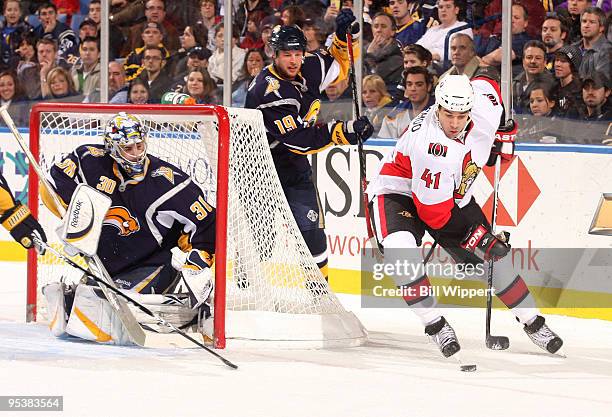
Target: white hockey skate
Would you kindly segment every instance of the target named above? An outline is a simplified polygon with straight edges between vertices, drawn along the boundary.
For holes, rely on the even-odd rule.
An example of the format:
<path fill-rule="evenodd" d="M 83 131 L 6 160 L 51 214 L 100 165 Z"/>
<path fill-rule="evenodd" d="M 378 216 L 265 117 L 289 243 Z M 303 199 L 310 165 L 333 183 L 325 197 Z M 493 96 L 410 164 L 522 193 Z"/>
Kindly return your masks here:
<path fill-rule="evenodd" d="M 433 342 L 437 345 L 444 357 L 449 357 L 460 351 L 460 344 L 453 329 L 443 316 L 440 320 L 425 327 L 425 332 Z"/>
<path fill-rule="evenodd" d="M 545 324 L 545 317 L 538 315 L 532 323 L 524 326 L 524 330 L 533 343 L 552 354 L 556 353 L 562 347 L 563 343 L 562 339 Z"/>

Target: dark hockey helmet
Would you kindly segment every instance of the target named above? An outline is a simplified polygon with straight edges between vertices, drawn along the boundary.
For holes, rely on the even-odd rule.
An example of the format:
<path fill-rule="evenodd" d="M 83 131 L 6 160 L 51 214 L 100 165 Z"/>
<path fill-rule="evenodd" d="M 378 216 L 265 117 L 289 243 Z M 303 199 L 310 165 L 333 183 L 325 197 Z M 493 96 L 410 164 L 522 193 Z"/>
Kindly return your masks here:
<path fill-rule="evenodd" d="M 280 25 L 273 28 L 272 34 L 269 41 L 270 46 L 275 52 L 293 50 L 299 50 L 306 51 L 307 41 L 303 32 L 297 25 L 285 26 L 280 26 Z"/>

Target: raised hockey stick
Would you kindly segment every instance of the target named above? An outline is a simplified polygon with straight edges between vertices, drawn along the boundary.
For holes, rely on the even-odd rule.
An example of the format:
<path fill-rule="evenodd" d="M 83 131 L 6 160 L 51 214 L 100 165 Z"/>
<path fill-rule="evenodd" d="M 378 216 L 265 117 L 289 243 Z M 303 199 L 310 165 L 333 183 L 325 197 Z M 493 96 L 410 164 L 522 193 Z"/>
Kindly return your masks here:
<path fill-rule="evenodd" d="M 41 240 L 34 238 L 37 242 L 40 245 L 61 259 L 69 265 L 81 271 L 86 275 L 102 286 L 99 288 L 105 288 L 115 294 L 122 297 L 127 301 L 131 303 L 144 313 L 152 317 L 161 325 L 163 325 L 210 353 L 232 369 L 236 369 L 239 367 L 192 337 L 185 332 L 156 314 L 142 304 L 135 300 L 131 297 L 92 273 L 79 265 L 57 250 Z"/>
<path fill-rule="evenodd" d="M 366 192 L 367 187 L 366 156 L 363 147 L 363 141 L 360 135 L 357 133 L 358 139 L 357 149 L 358 151 L 360 174 L 360 186 L 363 200 L 368 237 L 370 239 L 374 254 L 378 259 L 382 259 L 382 254 L 380 253 L 376 235 L 372 226 L 368 206 L 368 198 Z M 357 88 L 355 74 L 355 62 L 353 44 L 353 32 L 358 32 L 359 24 L 355 22 L 348 27 L 346 35 L 347 41 L 347 47 L 349 59 L 349 83 L 351 87 L 355 118 L 360 118 L 359 98 Z"/>
<path fill-rule="evenodd" d="M 7 126 L 28 158 L 30 165 L 36 173 L 41 183 L 52 198 L 55 206 L 62 217 L 65 213 L 65 209 L 59 197 L 45 176 L 40 166 L 30 150 L 25 140 L 21 135 L 8 112 L 7 107 L 4 106 L 0 108 L 0 115 L 4 120 Z M 125 302 L 102 285 L 101 289 L 120 319 L 131 339 L 134 343 L 140 346 L 145 346 L 146 334 L 129 309 Z M 98 257 L 95 256 L 90 258 L 84 257 L 90 269 L 96 270 L 104 278 L 106 283 L 114 287 L 114 283 Z M 30 177 L 30 181 L 34 180 Z"/>

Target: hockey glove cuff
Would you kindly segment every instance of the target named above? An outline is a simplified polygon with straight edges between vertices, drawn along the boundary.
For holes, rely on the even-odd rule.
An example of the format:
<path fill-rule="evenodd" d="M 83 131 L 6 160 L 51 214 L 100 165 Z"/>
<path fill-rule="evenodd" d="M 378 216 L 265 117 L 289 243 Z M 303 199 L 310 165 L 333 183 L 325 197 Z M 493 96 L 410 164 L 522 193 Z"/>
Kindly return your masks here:
<path fill-rule="evenodd" d="M 22 204 L 18 204 L 5 212 L 0 218 L 0 222 L 10 233 L 13 238 L 25 248 L 28 249 L 35 247 L 40 254 L 44 254 L 44 249 L 35 245 L 34 240 L 35 237 L 43 242 L 47 241 L 44 231 L 39 223 L 32 215 L 28 207 Z"/>
<path fill-rule="evenodd" d="M 501 156 L 502 160 L 511 160 L 514 155 L 516 136 L 518 129 L 518 124 L 513 119 L 509 119 L 504 125 L 500 125 L 495 135 L 495 139 L 487 165 L 488 166 L 494 166 L 498 155 Z"/>
<path fill-rule="evenodd" d="M 493 260 L 494 261 L 501 259 L 507 255 L 511 248 L 509 241 L 509 232 L 503 232 L 496 236 L 492 234 L 482 225 L 474 225 L 463 240 L 460 246 L 464 249 L 475 254 L 479 258 L 485 261 Z"/>
<path fill-rule="evenodd" d="M 337 145 L 353 145 L 358 144 L 360 136 L 363 142 L 368 139 L 373 133 L 374 129 L 367 117 L 363 116 L 353 121 L 337 122 L 331 126 L 331 141 Z"/>

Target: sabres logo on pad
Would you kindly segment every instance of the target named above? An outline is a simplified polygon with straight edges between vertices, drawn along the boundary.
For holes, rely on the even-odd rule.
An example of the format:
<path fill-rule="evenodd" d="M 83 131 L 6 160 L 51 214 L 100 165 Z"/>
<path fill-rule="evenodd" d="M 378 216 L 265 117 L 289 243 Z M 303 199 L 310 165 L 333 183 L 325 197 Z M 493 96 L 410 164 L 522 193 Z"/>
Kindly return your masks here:
<path fill-rule="evenodd" d="M 104 225 L 109 225 L 119 229 L 119 236 L 127 236 L 140 230 L 140 226 L 137 218 L 136 218 L 130 213 L 128 209 L 122 206 L 113 206 L 108 211 L 104 221 Z"/>

